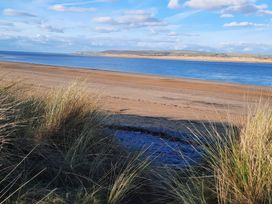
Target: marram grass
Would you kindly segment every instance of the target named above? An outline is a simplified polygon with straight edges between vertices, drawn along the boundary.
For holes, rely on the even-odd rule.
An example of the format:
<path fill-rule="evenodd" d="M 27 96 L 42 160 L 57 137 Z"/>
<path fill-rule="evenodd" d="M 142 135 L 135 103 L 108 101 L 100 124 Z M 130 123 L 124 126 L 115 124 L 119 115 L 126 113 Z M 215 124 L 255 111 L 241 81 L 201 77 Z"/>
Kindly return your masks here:
<path fill-rule="evenodd" d="M 212 161 L 212 166 L 215 172 L 216 181 L 219 201 L 222 203 L 247 203 L 251 204 L 258 203 L 272 203 L 272 134 L 272 108 L 269 104 L 265 104 L 261 107 L 258 107 L 255 113 L 249 116 L 244 126 L 241 130 L 238 139 L 232 142 L 230 147 L 228 149 L 224 148 L 220 149 L 220 152 L 216 161 Z"/>
<path fill-rule="evenodd" d="M 219 131 L 214 127 L 204 127 L 206 135 L 199 131 L 192 131 L 195 136 L 194 141 L 200 147 L 200 152 L 202 155 L 202 161 L 196 166 L 190 166 L 185 169 L 168 169 L 159 175 L 161 189 L 166 192 L 165 196 L 167 200 L 172 200 L 176 203 L 186 203 L 194 204 L 201 203 L 244 204 L 272 204 L 272 108 L 271 103 L 262 103 L 255 108 L 254 111 L 250 111 L 247 117 L 242 125 L 239 129 L 231 125 L 225 126 L 223 131 Z"/>
<path fill-rule="evenodd" d="M 270 103 L 265 103 L 257 107 L 255 111 L 250 112 L 244 123 L 240 128 L 225 124 L 223 130 L 211 127 L 203 127 L 205 134 L 200 130 L 192 130 L 195 134 L 194 143 L 202 156 L 202 160 L 196 165 L 185 168 L 162 167 L 152 166 L 149 159 L 143 159 L 144 152 L 136 153 L 123 149 L 114 138 L 111 132 L 106 131 L 105 125 L 106 115 L 98 105 L 96 97 L 92 97 L 77 85 L 73 85 L 66 88 L 59 88 L 42 95 L 38 94 L 29 94 L 36 91 L 24 87 L 17 83 L 4 84 L 0 86 L 0 203 L 77 203 L 108 204 L 131 203 L 185 203 L 191 204 L 206 203 L 239 204 L 272 203 L 272 109 Z"/>
<path fill-rule="evenodd" d="M 10 85 L 3 85 L 0 89 L 0 193 L 0 203 L 110 203 L 114 204 L 126 201 L 135 200 L 139 187 L 143 180 L 140 176 L 149 165 L 148 160 L 141 161 L 138 154 L 129 153 L 121 148 L 110 133 L 105 130 L 104 125 L 105 115 L 96 103 L 95 99 L 89 96 L 75 84 L 67 88 L 53 90 L 42 97 L 29 94 L 29 90 L 22 88 L 19 83 Z"/>

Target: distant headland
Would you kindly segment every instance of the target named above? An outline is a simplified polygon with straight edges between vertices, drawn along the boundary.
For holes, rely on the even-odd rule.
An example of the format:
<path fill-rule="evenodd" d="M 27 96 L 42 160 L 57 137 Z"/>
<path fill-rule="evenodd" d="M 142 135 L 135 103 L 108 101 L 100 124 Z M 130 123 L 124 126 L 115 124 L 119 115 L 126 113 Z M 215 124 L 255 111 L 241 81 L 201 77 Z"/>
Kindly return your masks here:
<path fill-rule="evenodd" d="M 194 51 L 185 51 L 181 50 L 177 51 L 166 51 L 144 50 L 138 50 L 140 51 L 132 50 L 107 50 L 105 51 L 101 51 L 97 52 L 93 51 L 79 51 L 73 54 L 85 56 L 95 56 L 116 57 L 139 58 L 163 59 L 174 60 L 188 60 L 197 61 L 232 62 L 236 62 L 257 63 L 272 63 L 272 56 L 258 55 L 249 54 L 219 53 L 202 52 Z"/>

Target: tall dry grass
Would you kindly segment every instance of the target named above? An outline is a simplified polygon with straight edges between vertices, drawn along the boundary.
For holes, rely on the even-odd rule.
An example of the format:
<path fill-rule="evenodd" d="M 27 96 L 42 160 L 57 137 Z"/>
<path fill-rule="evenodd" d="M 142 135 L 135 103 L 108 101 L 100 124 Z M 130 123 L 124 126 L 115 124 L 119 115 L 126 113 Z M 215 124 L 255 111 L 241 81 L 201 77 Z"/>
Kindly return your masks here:
<path fill-rule="evenodd" d="M 189 203 L 187 204 L 208 203 L 237 204 L 243 203 L 248 204 L 259 204 L 272 203 L 272 114 L 271 103 L 261 103 L 253 110 L 249 111 L 248 115 L 244 122 L 240 128 L 230 125 L 224 125 L 224 129 L 219 131 L 215 126 L 204 127 L 206 135 L 202 132 L 198 130 L 192 130 L 195 136 L 194 140 L 197 145 L 202 156 L 202 160 L 197 166 L 189 166 L 185 169 L 168 169 L 159 174 L 160 181 L 159 185 L 161 191 L 166 191 L 165 200 L 171 200 L 177 203 Z"/>
<path fill-rule="evenodd" d="M 177 166 L 173 168 L 152 166 L 149 159 L 144 159 L 144 153 L 138 153 L 130 152 L 122 148 L 115 139 L 111 131 L 104 127 L 104 123 L 107 119 L 106 115 L 99 107 L 95 99 L 76 85 L 65 88 L 59 88 L 42 95 L 29 94 L 29 88 L 22 87 L 19 83 L 0 85 L 0 203 L 89 203 L 100 204 L 107 203 L 111 204 L 126 203 L 184 203 L 188 204 L 207 203 L 239 204 L 272 203 L 272 109 L 269 103 L 258 106 L 255 111 L 250 112 L 243 125 L 238 128 L 232 125 L 225 125 L 220 129 L 212 125 L 201 130 L 192 130 L 195 136 L 193 142 L 197 151 L 202 155 L 201 160 L 195 165 L 181 168 Z"/>
<path fill-rule="evenodd" d="M 101 203 L 118 203 L 135 199 L 135 195 L 140 192 L 139 187 L 143 180 L 140 176 L 149 165 L 149 161 L 141 161 L 139 157 L 122 149 L 115 140 L 112 133 L 104 128 L 105 113 L 98 106 L 94 98 L 89 96 L 84 90 L 75 85 L 65 88 L 53 90 L 41 96 L 29 93 L 29 89 L 22 88 L 19 83 L 4 85 L 0 86 L 0 161 L 0 203 Z"/>
<path fill-rule="evenodd" d="M 272 203 L 272 142 L 272 109 L 270 104 L 264 104 L 260 107 L 252 114 L 250 114 L 244 126 L 241 130 L 238 139 L 231 143 L 230 148 L 222 148 L 216 161 L 211 162 L 214 169 L 217 187 L 218 198 L 221 203 L 247 203 L 251 204 L 258 203 Z"/>

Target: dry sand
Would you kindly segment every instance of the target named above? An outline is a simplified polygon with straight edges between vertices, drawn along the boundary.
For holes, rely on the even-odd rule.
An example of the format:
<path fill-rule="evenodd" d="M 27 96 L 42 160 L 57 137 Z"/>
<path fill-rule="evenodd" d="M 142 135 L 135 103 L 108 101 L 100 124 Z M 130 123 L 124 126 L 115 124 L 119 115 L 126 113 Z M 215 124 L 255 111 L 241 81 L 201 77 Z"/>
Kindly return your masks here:
<path fill-rule="evenodd" d="M 181 124 L 186 124 L 188 120 L 193 122 L 206 121 L 227 121 L 229 116 L 238 119 L 245 114 L 248 107 L 257 102 L 260 97 L 267 98 L 271 98 L 272 92 L 270 88 L 253 86 L 212 82 L 208 81 L 181 79 L 156 76 L 140 75 L 106 71 L 79 69 L 22 63 L 0 62 L 0 75 L 2 79 L 7 80 L 22 79 L 23 83 L 31 84 L 36 87 L 47 88 L 59 86 L 66 86 L 76 80 L 84 80 L 89 92 L 91 93 L 96 92 L 101 96 L 101 102 L 104 109 L 113 113 L 116 113 L 115 117 L 117 122 L 127 125 L 136 125 L 153 127 L 172 128 Z"/>
<path fill-rule="evenodd" d="M 130 58 L 138 58 L 157 59 L 177 60 L 200 61 L 219 62 L 236 62 L 255 63 L 267 63 L 271 64 L 272 62 L 272 57 L 267 57 L 249 56 L 243 55 L 245 56 L 233 56 L 207 55 L 189 55 L 191 54 L 185 55 L 176 55 L 163 56 L 147 55 L 127 54 L 119 54 L 99 53 L 99 56 L 111 57 Z"/>

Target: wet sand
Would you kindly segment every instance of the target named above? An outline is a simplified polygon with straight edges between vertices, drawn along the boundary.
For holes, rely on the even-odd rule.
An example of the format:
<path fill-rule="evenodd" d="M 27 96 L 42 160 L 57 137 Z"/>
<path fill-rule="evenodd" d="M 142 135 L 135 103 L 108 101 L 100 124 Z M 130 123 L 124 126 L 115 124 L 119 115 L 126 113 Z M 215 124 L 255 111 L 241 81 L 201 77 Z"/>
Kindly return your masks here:
<path fill-rule="evenodd" d="M 173 126 L 182 121 L 227 121 L 229 117 L 239 120 L 239 118 L 245 114 L 249 106 L 256 103 L 260 97 L 265 98 L 272 98 L 272 93 L 271 88 L 265 87 L 252 86 L 205 81 L 173 78 L 165 77 L 133 74 L 105 71 L 80 69 L 22 63 L 0 62 L 0 75 L 3 80 L 16 80 L 20 79 L 23 83 L 30 84 L 36 87 L 47 89 L 51 87 L 61 86 L 65 86 L 77 80 L 83 81 L 90 93 L 98 93 L 101 98 L 101 105 L 105 110 L 116 114 L 114 117 L 119 123 L 133 125 L 164 127 Z M 168 121 L 176 121 L 171 123 Z"/>

